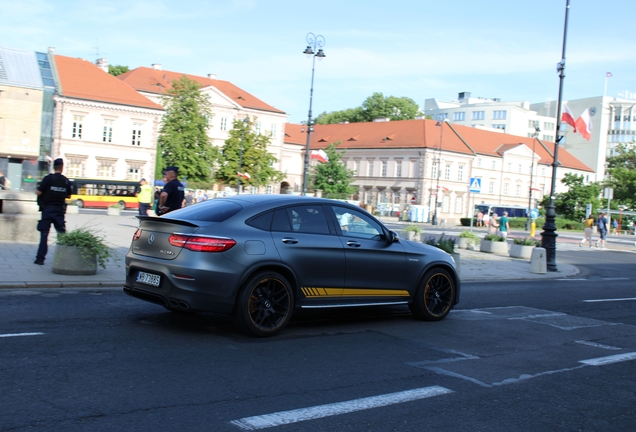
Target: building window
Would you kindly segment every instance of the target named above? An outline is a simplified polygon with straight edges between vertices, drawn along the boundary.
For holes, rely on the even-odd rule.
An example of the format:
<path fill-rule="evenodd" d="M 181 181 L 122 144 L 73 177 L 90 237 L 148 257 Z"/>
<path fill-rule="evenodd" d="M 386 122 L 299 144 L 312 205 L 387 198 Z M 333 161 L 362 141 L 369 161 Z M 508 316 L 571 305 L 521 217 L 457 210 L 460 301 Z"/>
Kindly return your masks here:
<path fill-rule="evenodd" d="M 450 180 L 451 172 L 451 164 L 446 164 L 444 175 L 444 179 L 446 180 Z"/>
<path fill-rule="evenodd" d="M 79 139 L 83 138 L 82 137 L 83 120 L 83 116 L 78 115 L 74 115 L 74 118 L 72 130 L 72 138 Z"/>
<path fill-rule="evenodd" d="M 521 196 L 521 185 L 516 185 L 515 191 L 515 195 L 517 196 Z"/>
<path fill-rule="evenodd" d="M 435 162 L 433 162 L 431 173 L 431 177 L 432 179 L 436 179 L 437 178 L 438 168 L 438 164 L 435 160 Z"/>
<path fill-rule="evenodd" d="M 492 124 L 492 128 L 501 130 L 505 131 L 506 127 L 506 125 L 504 124 Z"/>
<path fill-rule="evenodd" d="M 512 163 L 508 163 L 508 167 L 507 171 L 510 172 L 512 172 Z"/>
<path fill-rule="evenodd" d="M 476 166 L 479 167 L 483 166 L 482 165 L 482 160 L 481 158 L 477 158 L 476 162 Z"/>
<path fill-rule="evenodd" d="M 261 123 L 254 123 L 255 131 L 256 134 L 261 134 L 261 130 L 262 126 Z"/>
<path fill-rule="evenodd" d="M 354 175 L 357 176 L 359 175 L 360 167 L 360 162 L 361 161 L 358 160 L 354 161 Z"/>
<path fill-rule="evenodd" d="M 220 117 L 220 130 L 222 131 L 226 131 L 227 129 L 227 119 L 226 117 L 222 117 L 221 119 Z"/>
<path fill-rule="evenodd" d="M 402 161 L 397 161 L 395 162 L 396 166 L 396 177 L 402 177 Z"/>
<path fill-rule="evenodd" d="M 552 142 L 554 142 L 554 136 L 552 135 L 543 135 L 542 138 L 547 141 Z"/>
<path fill-rule="evenodd" d="M 71 161 L 65 166 L 65 172 L 68 178 L 79 178 L 83 177 L 83 166 L 81 162 Z"/>
<path fill-rule="evenodd" d="M 113 177 L 113 173 L 114 171 L 113 167 L 114 163 L 111 161 L 97 161 L 99 162 L 98 169 L 98 177 L 111 178 Z"/>
<path fill-rule="evenodd" d="M 544 176 L 546 175 L 546 169 L 547 168 L 543 167 L 541 169 L 541 175 Z"/>
<path fill-rule="evenodd" d="M 528 123 L 528 127 L 531 128 L 535 129 L 539 127 L 540 122 L 537 120 L 529 120 Z"/>
<path fill-rule="evenodd" d="M 464 121 L 465 119 L 465 112 L 455 112 L 453 116 L 453 120 L 456 121 Z"/>
<path fill-rule="evenodd" d="M 447 213 L 449 212 L 449 196 L 446 195 L 442 197 L 442 212 Z"/>
<path fill-rule="evenodd" d="M 458 181 L 464 181 L 464 169 L 465 169 L 464 165 L 460 165 L 458 168 Z"/>
<path fill-rule="evenodd" d="M 496 168 L 496 162 L 494 159 L 491 163 L 491 167 L 494 171 Z"/>
<path fill-rule="evenodd" d="M 440 113 L 438 114 L 437 115 L 437 120 L 440 121 L 446 120 L 448 117 L 448 113 Z"/>
<path fill-rule="evenodd" d="M 463 197 L 460 196 L 455 198 L 455 213 L 461 214 L 463 209 Z"/>
<path fill-rule="evenodd" d="M 105 119 L 104 121 L 103 134 L 103 142 L 106 142 L 111 143 L 112 141 L 113 127 L 114 121 L 110 119 Z"/>
<path fill-rule="evenodd" d="M 371 160 L 369 160 L 368 163 L 368 176 L 373 176 L 374 164 L 375 163 Z"/>
<path fill-rule="evenodd" d="M 271 185 L 267 185 L 266 190 L 266 194 L 273 194 L 273 186 Z"/>
<path fill-rule="evenodd" d="M 503 194 L 504 195 L 509 195 L 509 183 L 504 183 Z"/>
<path fill-rule="evenodd" d="M 270 137 L 274 138 L 277 137 L 277 126 L 276 124 L 272 124 L 271 127 Z"/>
<path fill-rule="evenodd" d="M 133 123 L 132 138 L 132 145 L 135 146 L 140 146 L 141 140 L 141 134 L 142 124 L 140 123 Z"/>
<path fill-rule="evenodd" d="M 518 172 L 521 173 L 523 172 L 523 168 L 522 164 L 519 164 L 518 167 Z"/>
<path fill-rule="evenodd" d="M 476 111 L 472 112 L 472 120 L 484 120 L 485 116 L 485 111 Z"/>
<path fill-rule="evenodd" d="M 495 192 L 495 182 L 492 182 L 492 180 L 489 184 L 489 194 L 494 194 Z"/>
<path fill-rule="evenodd" d="M 493 119 L 498 120 L 502 120 L 506 119 L 506 113 L 508 113 L 504 110 L 496 110 L 494 111 L 493 112 Z"/>
<path fill-rule="evenodd" d="M 127 180 L 132 180 L 139 181 L 141 178 L 141 169 L 138 167 L 129 167 L 128 169 L 127 176 Z"/>
<path fill-rule="evenodd" d="M 555 128 L 555 124 L 551 122 L 544 122 L 544 130 L 554 130 Z"/>
<path fill-rule="evenodd" d="M 381 161 L 381 177 L 386 177 L 387 175 L 387 161 Z"/>

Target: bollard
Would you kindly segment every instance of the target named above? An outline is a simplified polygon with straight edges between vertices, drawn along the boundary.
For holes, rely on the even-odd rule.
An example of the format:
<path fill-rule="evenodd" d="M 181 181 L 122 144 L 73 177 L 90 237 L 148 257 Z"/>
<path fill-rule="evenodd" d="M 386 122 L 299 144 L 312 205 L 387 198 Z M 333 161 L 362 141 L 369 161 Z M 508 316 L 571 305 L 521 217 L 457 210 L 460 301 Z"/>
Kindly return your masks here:
<path fill-rule="evenodd" d="M 546 251 L 545 248 L 535 247 L 532 253 L 530 267 L 530 272 L 532 273 L 543 274 L 547 273 Z"/>

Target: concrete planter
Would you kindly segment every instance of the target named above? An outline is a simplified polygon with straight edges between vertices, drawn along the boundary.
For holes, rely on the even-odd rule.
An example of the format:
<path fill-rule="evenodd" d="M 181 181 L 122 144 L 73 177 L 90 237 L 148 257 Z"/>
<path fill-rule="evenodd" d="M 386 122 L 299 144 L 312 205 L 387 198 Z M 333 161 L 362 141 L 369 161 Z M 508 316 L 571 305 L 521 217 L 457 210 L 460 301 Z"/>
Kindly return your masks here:
<path fill-rule="evenodd" d="M 524 245 L 512 244 L 510 248 L 510 252 L 509 253 L 511 257 L 525 259 L 530 260 L 532 256 L 533 249 L 535 248 L 534 246 Z"/>
<path fill-rule="evenodd" d="M 112 216 L 117 216 L 121 215 L 122 209 L 118 207 L 108 207 L 107 210 L 107 215 Z"/>
<path fill-rule="evenodd" d="M 458 239 L 457 246 L 458 248 L 463 249 L 468 249 L 469 244 L 467 238 L 459 237 Z"/>
<path fill-rule="evenodd" d="M 94 254 L 88 257 L 82 256 L 80 248 L 75 246 L 60 245 L 58 244 L 55 248 L 52 269 L 53 273 L 67 275 L 95 275 L 97 271 L 97 258 Z"/>
<path fill-rule="evenodd" d="M 480 244 L 480 251 L 483 252 L 504 255 L 508 255 L 508 246 L 507 242 L 492 241 L 486 240 L 482 240 Z"/>
<path fill-rule="evenodd" d="M 407 240 L 419 242 L 421 241 L 421 234 L 413 231 L 407 231 L 406 234 L 407 236 Z"/>
<path fill-rule="evenodd" d="M 79 207 L 75 205 L 71 206 L 72 205 L 68 205 L 66 208 L 66 214 L 78 214 L 79 212 Z"/>

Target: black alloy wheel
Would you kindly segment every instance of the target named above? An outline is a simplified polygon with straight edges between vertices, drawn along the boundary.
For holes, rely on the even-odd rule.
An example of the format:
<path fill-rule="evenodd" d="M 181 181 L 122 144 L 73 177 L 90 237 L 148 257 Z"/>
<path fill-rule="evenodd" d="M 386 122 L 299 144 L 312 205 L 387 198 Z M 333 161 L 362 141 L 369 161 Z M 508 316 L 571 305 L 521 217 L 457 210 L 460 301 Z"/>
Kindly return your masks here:
<path fill-rule="evenodd" d="M 257 336 L 264 337 L 272 336 L 284 328 L 291 317 L 293 309 L 293 294 L 289 283 L 283 276 L 276 272 L 268 271 L 254 275 L 244 286 L 239 296 L 235 313 L 235 319 L 237 323 L 249 332 Z"/>
<path fill-rule="evenodd" d="M 412 313 L 419 319 L 430 321 L 437 321 L 442 319 L 449 313 L 453 306 L 456 293 L 456 287 L 453 279 L 447 270 L 440 268 L 430 270 L 426 273 L 421 284 L 416 293 L 413 302 L 409 304 Z"/>

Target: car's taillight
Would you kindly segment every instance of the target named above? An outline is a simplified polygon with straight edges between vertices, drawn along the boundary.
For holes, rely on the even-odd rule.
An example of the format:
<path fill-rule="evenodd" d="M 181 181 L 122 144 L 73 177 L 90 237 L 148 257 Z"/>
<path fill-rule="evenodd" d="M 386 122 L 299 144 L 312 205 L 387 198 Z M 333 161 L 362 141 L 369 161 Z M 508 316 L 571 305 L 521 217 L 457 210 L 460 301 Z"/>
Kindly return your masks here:
<path fill-rule="evenodd" d="M 188 250 L 204 252 L 223 252 L 232 248 L 237 243 L 234 240 L 226 238 L 205 237 L 199 236 L 191 236 L 179 234 L 172 234 L 169 238 L 169 243 L 174 246 L 188 249 Z"/>
<path fill-rule="evenodd" d="M 135 241 L 139 239 L 141 235 L 142 231 L 142 230 L 138 228 L 134 234 L 133 237 L 133 241 Z"/>

